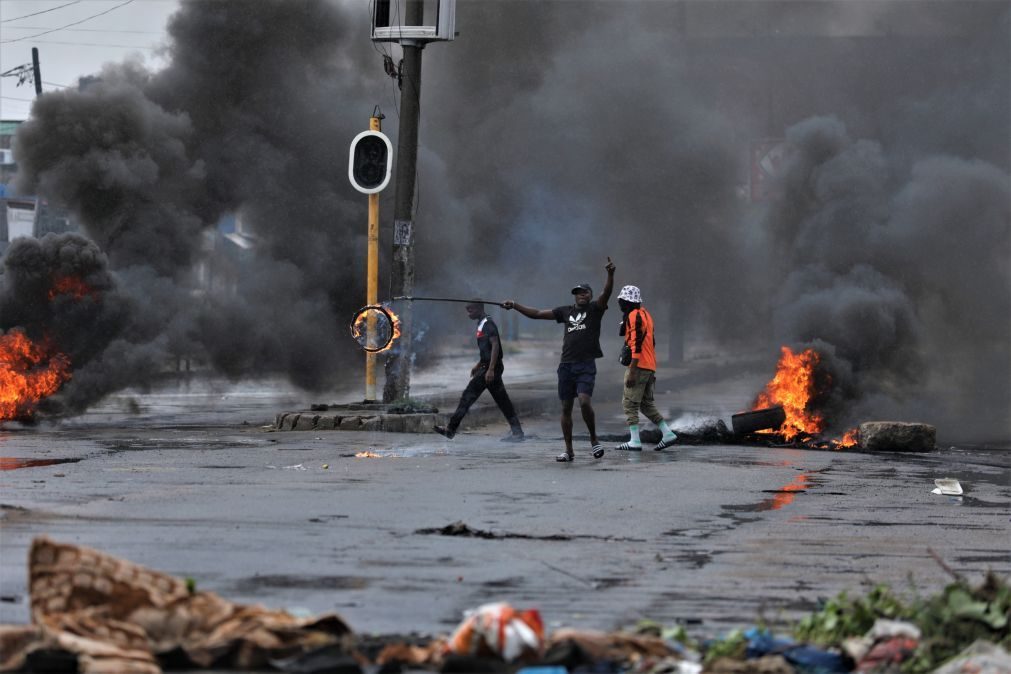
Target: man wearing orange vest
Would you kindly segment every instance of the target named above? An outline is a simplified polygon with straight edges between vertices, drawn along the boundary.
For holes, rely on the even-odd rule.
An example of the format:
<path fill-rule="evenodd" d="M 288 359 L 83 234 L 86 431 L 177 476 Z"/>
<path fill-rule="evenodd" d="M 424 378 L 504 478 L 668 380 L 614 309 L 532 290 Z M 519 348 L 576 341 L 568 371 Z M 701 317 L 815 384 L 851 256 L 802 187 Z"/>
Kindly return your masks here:
<path fill-rule="evenodd" d="M 654 402 L 654 391 L 656 376 L 655 343 L 654 325 L 651 315 L 642 307 L 641 292 L 637 286 L 625 285 L 618 294 L 618 303 L 623 315 L 623 319 L 620 333 L 624 338 L 631 357 L 624 380 L 623 407 L 629 426 L 630 440 L 616 447 L 617 450 L 641 451 L 642 447 L 639 432 L 639 410 L 661 429 L 662 437 L 655 449 L 662 450 L 675 444 L 677 437 L 660 414 Z"/>

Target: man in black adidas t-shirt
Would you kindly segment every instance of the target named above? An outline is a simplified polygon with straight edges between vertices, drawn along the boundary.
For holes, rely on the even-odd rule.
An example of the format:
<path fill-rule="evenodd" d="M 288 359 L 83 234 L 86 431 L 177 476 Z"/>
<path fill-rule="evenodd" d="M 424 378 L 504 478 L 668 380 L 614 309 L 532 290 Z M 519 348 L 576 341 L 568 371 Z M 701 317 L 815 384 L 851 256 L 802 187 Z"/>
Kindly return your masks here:
<path fill-rule="evenodd" d="M 595 415 L 591 403 L 596 371 L 595 359 L 602 357 L 599 339 L 601 321 L 613 288 L 614 265 L 609 258 L 606 266 L 607 278 L 604 289 L 596 299 L 592 299 L 592 290 L 588 284 L 583 283 L 572 288 L 574 304 L 549 310 L 540 310 L 527 307 L 510 300 L 502 304 L 507 309 L 515 309 L 530 318 L 556 321 L 565 325 L 561 362 L 558 368 L 558 391 L 562 404 L 561 424 L 566 451 L 555 458 L 559 461 L 572 461 L 574 457 L 572 442 L 572 410 L 575 398 L 579 399 L 582 416 L 589 432 L 594 458 L 601 458 L 605 452 L 598 441 L 595 426 Z"/>

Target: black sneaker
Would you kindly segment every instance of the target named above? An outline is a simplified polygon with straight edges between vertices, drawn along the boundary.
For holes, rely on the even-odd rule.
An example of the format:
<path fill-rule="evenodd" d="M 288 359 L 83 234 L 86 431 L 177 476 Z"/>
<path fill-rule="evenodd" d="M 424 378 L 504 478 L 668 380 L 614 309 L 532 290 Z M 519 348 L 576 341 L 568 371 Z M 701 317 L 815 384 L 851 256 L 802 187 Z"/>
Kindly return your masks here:
<path fill-rule="evenodd" d="M 448 439 L 452 439 L 455 435 L 455 431 L 449 429 L 441 426 L 435 425 L 432 429 L 437 433 L 442 435 Z"/>

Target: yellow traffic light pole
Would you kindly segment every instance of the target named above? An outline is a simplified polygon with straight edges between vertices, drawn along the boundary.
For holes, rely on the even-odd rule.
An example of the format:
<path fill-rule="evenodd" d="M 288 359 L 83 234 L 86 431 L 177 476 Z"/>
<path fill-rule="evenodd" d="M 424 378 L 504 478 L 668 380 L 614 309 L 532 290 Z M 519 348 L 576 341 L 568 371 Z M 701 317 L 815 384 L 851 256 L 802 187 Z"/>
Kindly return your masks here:
<path fill-rule="evenodd" d="M 366 305 L 375 305 L 378 301 L 379 231 L 379 193 L 368 194 L 369 201 L 368 206 L 367 296 Z M 365 385 L 366 389 L 365 398 L 366 402 L 376 401 L 376 376 L 375 372 L 376 358 L 376 353 L 366 352 L 366 362 Z M 369 312 L 367 319 L 367 340 L 373 340 L 376 328 L 375 312 Z M 373 116 L 370 120 L 370 131 L 381 131 L 380 118 Z"/>

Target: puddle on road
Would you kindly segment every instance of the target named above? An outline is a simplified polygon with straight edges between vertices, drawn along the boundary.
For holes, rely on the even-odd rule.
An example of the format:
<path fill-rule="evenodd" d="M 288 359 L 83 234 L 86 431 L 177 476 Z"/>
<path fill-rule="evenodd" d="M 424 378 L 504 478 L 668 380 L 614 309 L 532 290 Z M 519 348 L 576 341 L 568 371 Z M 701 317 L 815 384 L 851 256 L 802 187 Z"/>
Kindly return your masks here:
<path fill-rule="evenodd" d="M 0 471 L 6 471 L 27 468 L 40 467 L 79 462 L 81 459 L 77 458 L 73 459 L 31 459 L 12 457 L 0 457 Z"/>
<path fill-rule="evenodd" d="M 814 486 L 814 482 L 808 473 L 799 473 L 790 482 L 775 490 L 766 490 L 766 493 L 774 493 L 773 497 L 764 500 L 756 504 L 734 505 L 722 505 L 723 510 L 730 512 L 759 512 L 782 509 L 793 502 L 797 494 L 806 493 L 808 486 Z"/>

